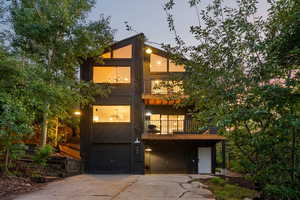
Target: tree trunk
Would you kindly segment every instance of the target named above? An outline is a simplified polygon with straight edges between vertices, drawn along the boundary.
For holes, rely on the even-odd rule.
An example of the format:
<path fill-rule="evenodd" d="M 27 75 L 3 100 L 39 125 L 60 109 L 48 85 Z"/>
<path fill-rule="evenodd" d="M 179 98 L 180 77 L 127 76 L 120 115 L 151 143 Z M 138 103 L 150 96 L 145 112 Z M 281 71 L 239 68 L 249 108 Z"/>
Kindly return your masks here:
<path fill-rule="evenodd" d="M 8 168 L 9 162 L 9 149 L 6 149 L 5 160 L 5 174 L 8 174 L 9 170 Z"/>
<path fill-rule="evenodd" d="M 44 147 L 46 145 L 47 141 L 47 137 L 48 123 L 48 116 L 49 104 L 46 105 L 46 109 L 43 113 L 42 131 L 41 136 L 41 147 Z"/>
<path fill-rule="evenodd" d="M 58 118 L 56 118 L 56 122 L 55 133 L 55 145 L 54 143 L 55 147 L 57 147 L 58 143 L 58 132 L 59 122 Z"/>
<path fill-rule="evenodd" d="M 292 177 L 292 183 L 295 183 L 296 167 L 296 150 L 295 152 L 296 148 L 296 133 L 295 135 L 296 131 L 294 127 L 293 129 L 292 136 L 292 153 L 291 157 L 292 161 L 292 172 L 291 177 L 292 175 L 291 179 Z"/>

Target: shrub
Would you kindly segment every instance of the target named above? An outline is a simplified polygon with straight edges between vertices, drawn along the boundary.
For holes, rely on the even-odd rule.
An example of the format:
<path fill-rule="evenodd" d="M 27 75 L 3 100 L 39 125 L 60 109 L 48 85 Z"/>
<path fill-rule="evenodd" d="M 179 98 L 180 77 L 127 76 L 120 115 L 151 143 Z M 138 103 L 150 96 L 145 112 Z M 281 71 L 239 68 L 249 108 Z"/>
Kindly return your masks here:
<path fill-rule="evenodd" d="M 263 195 L 265 198 L 266 199 L 274 199 L 289 200 L 300 199 L 300 191 L 287 186 L 281 185 L 266 185 L 263 190 Z"/>
<path fill-rule="evenodd" d="M 227 182 L 225 180 L 219 177 L 212 177 L 214 178 L 210 179 L 210 183 L 211 181 L 213 184 L 222 185 L 223 185 Z"/>
<path fill-rule="evenodd" d="M 33 157 L 33 160 L 34 162 L 43 166 L 46 166 L 46 164 L 48 157 L 52 154 L 53 150 L 52 146 L 50 145 L 45 145 L 45 146 L 40 148 Z"/>

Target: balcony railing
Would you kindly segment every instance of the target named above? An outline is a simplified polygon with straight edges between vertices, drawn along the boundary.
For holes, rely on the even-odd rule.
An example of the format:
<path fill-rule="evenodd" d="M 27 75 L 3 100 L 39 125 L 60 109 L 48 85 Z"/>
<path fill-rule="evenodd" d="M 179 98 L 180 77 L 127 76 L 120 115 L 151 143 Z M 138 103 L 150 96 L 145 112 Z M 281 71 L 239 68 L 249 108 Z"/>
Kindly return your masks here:
<path fill-rule="evenodd" d="M 166 83 L 166 81 L 157 80 L 153 80 L 149 81 L 150 80 L 144 80 L 144 94 L 157 96 L 164 95 L 183 95 L 183 92 L 177 84 L 173 83 Z"/>
<path fill-rule="evenodd" d="M 202 134 L 208 129 L 203 128 L 199 122 L 194 120 L 146 120 L 145 123 L 145 132 L 147 133 L 160 134 Z"/>

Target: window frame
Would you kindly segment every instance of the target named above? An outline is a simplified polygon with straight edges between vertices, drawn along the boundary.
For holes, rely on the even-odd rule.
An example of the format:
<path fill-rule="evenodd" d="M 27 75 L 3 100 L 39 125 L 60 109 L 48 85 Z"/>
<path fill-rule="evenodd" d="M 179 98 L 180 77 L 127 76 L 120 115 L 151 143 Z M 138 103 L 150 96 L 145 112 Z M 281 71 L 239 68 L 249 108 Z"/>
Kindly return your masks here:
<path fill-rule="evenodd" d="M 167 135 L 169 134 L 173 134 L 172 130 L 172 126 L 170 126 L 170 122 L 171 123 L 175 121 L 177 122 L 177 131 L 184 131 L 185 129 L 185 125 L 186 115 L 184 114 L 168 114 L 156 113 L 151 114 L 154 115 L 159 115 L 159 120 L 151 120 L 151 115 L 149 119 L 150 122 L 153 121 L 159 122 L 159 127 L 158 127 L 160 132 L 159 134 Z M 177 118 L 177 120 L 170 120 L 170 116 L 176 116 Z M 182 126 L 182 130 L 179 130 L 179 122 L 183 122 Z M 167 131 L 167 133 L 162 133 L 165 128 Z M 167 119 L 162 119 L 162 116 L 165 116 L 166 118 Z M 178 118 L 181 117 L 183 116 L 183 119 L 181 120 Z M 163 130 L 163 125 L 166 125 L 166 128 L 165 126 Z"/>
<path fill-rule="evenodd" d="M 169 89 L 170 88 L 164 88 L 167 90 L 166 93 L 153 93 L 153 89 L 154 89 L 152 86 L 152 82 L 159 81 L 160 83 L 163 82 L 169 82 L 173 80 L 160 79 L 154 78 L 150 80 L 150 94 L 153 95 L 166 95 L 175 94 L 179 91 L 175 91 L 174 88 L 175 87 L 174 85 L 171 92 Z M 184 91 L 182 87 L 182 90 L 180 94 L 184 94 Z"/>
<path fill-rule="evenodd" d="M 133 48 L 134 50 L 134 45 L 131 43 L 127 43 L 129 44 L 114 46 L 116 47 L 111 47 L 110 46 L 109 51 L 104 51 L 100 56 L 103 60 L 106 59 L 104 60 L 119 59 L 123 60 L 133 59 L 133 55 L 134 53 Z M 127 46 L 131 46 L 131 57 L 129 58 L 114 58 L 113 51 L 121 48 L 125 47 Z M 103 58 L 102 55 L 108 53 L 110 54 L 110 58 Z"/>
<path fill-rule="evenodd" d="M 160 53 L 154 52 L 153 54 L 152 52 L 149 56 L 149 72 L 152 74 L 157 74 L 172 73 L 184 73 L 186 72 L 185 67 L 183 64 L 184 70 L 185 71 L 170 71 L 170 62 L 174 62 L 172 63 L 177 64 L 173 61 L 168 57 L 167 57 L 164 55 Z M 151 71 L 151 58 L 152 54 L 165 58 L 168 61 L 166 62 L 167 64 L 166 70 L 168 71 Z"/>
<path fill-rule="evenodd" d="M 93 83 L 98 84 L 116 85 L 131 85 L 132 83 L 132 69 L 130 65 L 104 65 L 98 66 L 96 65 L 91 68 L 93 68 L 92 73 L 92 79 Z M 94 72 L 95 68 L 102 68 L 102 67 L 104 68 L 105 67 L 120 68 L 124 67 L 129 68 L 130 74 L 130 82 L 126 83 L 122 83 L 118 82 L 115 83 L 111 82 L 95 82 L 94 79 L 94 74 L 95 74 Z"/>
<path fill-rule="evenodd" d="M 131 124 L 132 122 L 132 108 L 130 107 L 133 107 L 129 104 L 125 104 L 109 105 L 103 105 L 96 104 L 92 105 L 92 124 Z M 103 122 L 97 121 L 99 122 L 95 121 L 94 120 L 94 106 L 104 106 L 102 107 L 109 106 L 129 106 L 129 120 L 128 122 L 122 121 L 124 122 L 116 121 L 109 121 L 105 122 L 101 121 Z"/>

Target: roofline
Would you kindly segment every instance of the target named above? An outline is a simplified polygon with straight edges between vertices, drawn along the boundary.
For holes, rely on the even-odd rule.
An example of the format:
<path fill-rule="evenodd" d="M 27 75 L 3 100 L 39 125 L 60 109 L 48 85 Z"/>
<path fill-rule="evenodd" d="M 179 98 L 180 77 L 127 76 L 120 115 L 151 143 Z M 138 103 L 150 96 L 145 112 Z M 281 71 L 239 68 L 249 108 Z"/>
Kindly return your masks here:
<path fill-rule="evenodd" d="M 144 33 L 140 32 L 142 33 L 139 33 L 130 37 L 123 39 L 119 41 L 111 42 L 113 43 L 109 45 L 112 46 L 116 44 L 121 43 L 125 41 L 131 40 L 137 37 L 143 36 L 144 37 L 145 36 Z"/>

